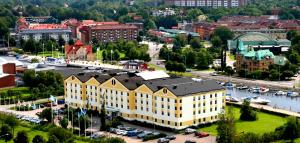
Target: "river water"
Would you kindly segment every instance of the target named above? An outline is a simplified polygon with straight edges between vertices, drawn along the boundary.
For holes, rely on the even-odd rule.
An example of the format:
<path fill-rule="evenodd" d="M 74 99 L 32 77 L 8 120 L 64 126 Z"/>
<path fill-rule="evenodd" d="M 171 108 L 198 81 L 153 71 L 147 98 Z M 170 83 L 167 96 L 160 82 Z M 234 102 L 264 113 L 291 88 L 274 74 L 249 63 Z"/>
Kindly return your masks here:
<path fill-rule="evenodd" d="M 267 99 L 271 101 L 272 102 L 267 105 L 278 108 L 292 111 L 296 112 L 300 112 L 300 97 L 293 97 L 293 98 L 285 96 L 276 96 L 275 93 L 269 93 L 261 94 L 251 93 L 247 91 L 249 90 L 238 90 L 234 88 L 235 89 L 229 90 L 228 88 L 227 93 L 227 94 L 231 94 L 232 97 L 236 97 L 236 98 L 240 99 L 244 97 L 259 96 L 262 98 Z"/>

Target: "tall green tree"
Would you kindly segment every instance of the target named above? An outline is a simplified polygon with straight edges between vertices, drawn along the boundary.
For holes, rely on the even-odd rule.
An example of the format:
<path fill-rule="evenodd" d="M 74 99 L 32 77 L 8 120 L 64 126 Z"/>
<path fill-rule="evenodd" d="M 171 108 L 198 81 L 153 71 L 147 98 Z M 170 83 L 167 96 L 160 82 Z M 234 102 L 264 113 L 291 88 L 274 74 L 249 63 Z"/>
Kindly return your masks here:
<path fill-rule="evenodd" d="M 217 125 L 218 138 L 217 142 L 220 143 L 234 143 L 235 138 L 236 134 L 236 131 L 234 117 L 232 112 L 230 108 L 229 111 L 227 114 L 220 114 L 219 116 L 218 127 Z"/>
<path fill-rule="evenodd" d="M 12 130 L 9 125 L 3 124 L 5 125 L 2 125 L 0 134 L 1 138 L 5 140 L 5 142 L 7 142 L 13 139 L 13 135 Z"/>
<path fill-rule="evenodd" d="M 191 39 L 190 44 L 193 49 L 197 49 L 204 48 L 203 44 L 202 44 L 200 39 L 198 38 L 192 38 L 192 41 Z"/>
<path fill-rule="evenodd" d="M 6 117 L 4 121 L 5 123 L 6 124 L 8 125 L 12 128 L 13 134 L 14 132 L 15 127 L 19 125 L 19 120 L 14 116 L 10 116 L 10 115 Z"/>
<path fill-rule="evenodd" d="M 229 29 L 226 27 L 220 27 L 216 28 L 214 32 L 212 37 L 219 37 L 222 42 L 221 49 L 222 47 L 221 54 L 221 66 L 222 70 L 224 70 L 226 66 L 226 56 L 227 44 L 227 40 L 229 40 L 233 38 L 234 37 L 234 33 Z"/>
<path fill-rule="evenodd" d="M 26 131 L 23 130 L 18 132 L 16 137 L 14 139 L 14 143 L 29 143 L 29 140 L 28 135 Z"/>
<path fill-rule="evenodd" d="M 38 135 L 37 135 L 33 138 L 32 143 L 46 143 L 46 140 L 42 137 L 44 136 Z"/>
<path fill-rule="evenodd" d="M 240 120 L 249 121 L 253 121 L 257 120 L 257 114 L 250 105 L 250 101 L 246 100 L 244 100 L 243 104 L 240 110 L 241 115 L 240 116 Z"/>
<path fill-rule="evenodd" d="M 100 123 L 101 121 L 100 130 L 102 131 L 106 131 L 107 130 L 106 121 L 106 114 L 105 103 L 105 99 L 104 102 L 102 104 L 100 114 Z M 106 95 L 103 95 L 103 99 L 104 97 Z"/>
<path fill-rule="evenodd" d="M 53 114 L 53 110 L 51 108 L 47 108 L 45 109 L 37 115 L 40 117 L 38 118 L 45 119 L 49 122 L 47 123 L 51 123 L 55 117 L 54 118 L 55 114 Z"/>

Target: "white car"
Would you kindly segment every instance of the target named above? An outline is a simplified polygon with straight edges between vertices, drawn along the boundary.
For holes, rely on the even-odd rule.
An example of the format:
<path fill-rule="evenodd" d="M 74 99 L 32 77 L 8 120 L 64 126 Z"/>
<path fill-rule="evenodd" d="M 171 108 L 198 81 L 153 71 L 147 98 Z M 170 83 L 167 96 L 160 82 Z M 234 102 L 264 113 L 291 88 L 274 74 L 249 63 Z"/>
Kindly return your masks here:
<path fill-rule="evenodd" d="M 118 129 L 116 129 L 116 134 L 119 135 L 126 135 L 127 133 L 127 131 Z"/>
<path fill-rule="evenodd" d="M 190 134 L 196 132 L 196 130 L 191 128 L 187 128 L 185 131 L 185 134 Z"/>

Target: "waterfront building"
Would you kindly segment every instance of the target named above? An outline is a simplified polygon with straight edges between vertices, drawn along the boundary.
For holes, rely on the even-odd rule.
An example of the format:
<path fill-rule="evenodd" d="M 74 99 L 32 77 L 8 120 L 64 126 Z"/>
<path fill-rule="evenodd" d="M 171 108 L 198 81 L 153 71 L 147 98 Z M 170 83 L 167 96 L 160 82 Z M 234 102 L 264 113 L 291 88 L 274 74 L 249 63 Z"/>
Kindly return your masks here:
<path fill-rule="evenodd" d="M 232 40 L 228 40 L 228 49 L 231 50 L 241 50 L 242 52 L 242 49 L 238 49 L 241 45 L 238 43 L 242 43 L 243 45 L 244 46 L 248 48 L 249 47 L 253 48 L 256 52 L 258 50 L 262 50 L 266 49 L 270 50 L 273 54 L 278 55 L 288 51 L 291 45 L 291 41 L 290 41 L 286 39 L 275 39 L 266 34 L 255 32 L 251 32 L 249 33 L 243 34 L 239 36 Z"/>
<path fill-rule="evenodd" d="M 268 36 L 268 35 L 260 33 L 248 33 L 243 35 L 239 36 L 233 40 L 228 40 L 228 45 L 229 49 L 236 52 L 236 60 L 235 67 L 237 71 L 243 70 L 252 71 L 260 70 L 261 71 L 267 71 L 270 65 L 276 63 L 274 64 L 278 64 L 278 61 L 281 61 L 280 65 L 284 65 L 285 61 L 287 60 L 280 55 L 288 51 L 291 45 L 290 41 L 285 39 L 279 40 L 273 39 Z M 277 60 L 279 59 L 285 59 L 283 60 Z"/>
<path fill-rule="evenodd" d="M 74 74 L 66 78 L 64 82 L 65 100 L 71 107 L 91 109 L 100 111 L 103 104 L 104 104 L 109 115 L 116 115 L 130 121 L 137 121 L 149 123 L 164 127 L 175 129 L 182 129 L 191 126 L 195 126 L 201 124 L 210 123 L 218 120 L 218 115 L 224 111 L 225 107 L 225 89 L 215 81 L 211 80 L 195 80 L 185 77 L 171 77 L 162 71 L 158 71 L 137 73 L 128 72 L 104 73 L 93 72 Z"/>
<path fill-rule="evenodd" d="M 229 8 L 234 7 L 238 7 L 243 6 L 247 4 L 247 0 L 165 0 L 165 3 L 171 5 L 173 5 L 181 7 L 214 7 L 212 8 L 222 7 Z"/>

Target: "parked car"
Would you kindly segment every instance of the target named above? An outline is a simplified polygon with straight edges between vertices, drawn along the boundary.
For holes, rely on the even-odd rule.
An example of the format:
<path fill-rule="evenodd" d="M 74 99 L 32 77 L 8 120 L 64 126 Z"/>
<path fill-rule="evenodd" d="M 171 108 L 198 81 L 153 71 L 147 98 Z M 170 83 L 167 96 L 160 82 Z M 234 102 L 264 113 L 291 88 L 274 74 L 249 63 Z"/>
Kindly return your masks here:
<path fill-rule="evenodd" d="M 186 134 L 190 134 L 196 132 L 196 130 L 191 128 L 186 128 L 184 133 Z"/>
<path fill-rule="evenodd" d="M 152 133 L 152 135 L 156 136 L 160 135 L 160 132 L 156 132 Z"/>
<path fill-rule="evenodd" d="M 209 134 L 204 132 L 195 132 L 195 136 L 199 137 L 200 138 L 206 137 L 210 135 Z"/>
<path fill-rule="evenodd" d="M 169 143 L 171 141 L 169 139 L 165 138 L 159 138 L 157 142 L 158 143 Z"/>
<path fill-rule="evenodd" d="M 137 138 L 141 139 L 150 134 L 151 134 L 153 133 L 149 131 L 145 131 L 137 135 Z"/>
<path fill-rule="evenodd" d="M 128 131 L 124 130 L 119 131 L 121 132 L 121 135 L 126 136 Z"/>
<path fill-rule="evenodd" d="M 109 131 L 111 133 L 116 133 L 116 130 L 118 129 L 114 128 L 110 128 Z"/>
<path fill-rule="evenodd" d="M 134 131 L 129 131 L 127 132 L 127 136 L 132 137 L 133 136 L 137 136 L 138 135 L 137 131 L 133 130 Z"/>
<path fill-rule="evenodd" d="M 212 76 L 216 76 L 219 75 L 215 72 L 209 74 Z"/>
<path fill-rule="evenodd" d="M 117 135 L 121 135 L 122 134 L 122 130 L 118 129 L 117 128 L 115 132 Z"/>
<path fill-rule="evenodd" d="M 171 140 L 175 140 L 177 138 L 175 136 L 169 135 L 170 136 L 166 136 L 165 138 Z"/>
<path fill-rule="evenodd" d="M 91 136 L 91 138 L 96 139 L 94 138 L 99 138 L 103 136 L 104 136 L 104 134 L 100 132 L 95 132 L 97 133 L 93 133 Z"/>
<path fill-rule="evenodd" d="M 187 140 L 183 143 L 196 143 L 196 141 L 191 140 Z"/>

